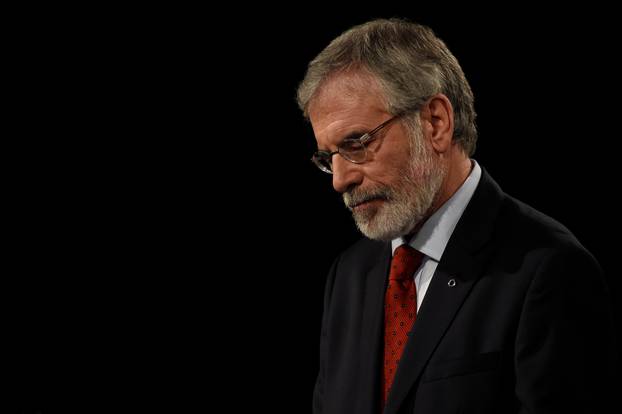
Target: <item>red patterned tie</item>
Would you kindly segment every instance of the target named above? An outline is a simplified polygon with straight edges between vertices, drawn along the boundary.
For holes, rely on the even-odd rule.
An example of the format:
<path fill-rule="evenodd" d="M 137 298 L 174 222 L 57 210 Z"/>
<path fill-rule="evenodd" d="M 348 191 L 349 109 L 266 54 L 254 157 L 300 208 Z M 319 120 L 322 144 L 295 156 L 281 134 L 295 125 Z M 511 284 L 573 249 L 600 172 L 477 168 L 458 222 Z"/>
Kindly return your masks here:
<path fill-rule="evenodd" d="M 392 260 L 385 300 L 385 326 L 384 359 L 384 374 L 382 380 L 382 408 L 384 408 L 400 359 L 411 329 L 416 318 L 417 303 L 416 288 L 414 281 L 414 274 L 420 265 L 423 257 L 421 253 L 405 243 L 396 249 Z"/>

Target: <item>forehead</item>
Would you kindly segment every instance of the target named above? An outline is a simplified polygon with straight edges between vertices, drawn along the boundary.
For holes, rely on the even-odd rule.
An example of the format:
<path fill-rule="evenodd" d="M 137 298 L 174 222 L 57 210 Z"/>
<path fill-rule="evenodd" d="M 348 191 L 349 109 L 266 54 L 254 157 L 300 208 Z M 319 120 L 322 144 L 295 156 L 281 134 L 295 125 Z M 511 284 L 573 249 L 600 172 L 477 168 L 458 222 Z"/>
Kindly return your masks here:
<path fill-rule="evenodd" d="M 309 116 L 316 135 L 331 125 L 352 122 L 357 123 L 371 122 L 373 118 L 378 116 L 385 112 L 386 106 L 378 82 L 370 75 L 358 72 L 347 72 L 337 74 L 330 77 L 323 83 L 316 95 L 312 100 L 309 106 Z"/>

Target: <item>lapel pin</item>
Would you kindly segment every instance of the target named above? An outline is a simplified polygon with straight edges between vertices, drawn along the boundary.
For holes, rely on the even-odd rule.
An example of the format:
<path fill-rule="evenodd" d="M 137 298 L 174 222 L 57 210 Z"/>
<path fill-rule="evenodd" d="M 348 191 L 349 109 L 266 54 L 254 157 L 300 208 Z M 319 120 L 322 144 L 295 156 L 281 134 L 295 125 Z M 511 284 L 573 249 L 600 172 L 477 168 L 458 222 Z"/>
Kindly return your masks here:
<path fill-rule="evenodd" d="M 453 278 L 448 281 L 448 286 L 450 287 L 454 287 L 456 284 L 455 278 L 454 280 Z"/>

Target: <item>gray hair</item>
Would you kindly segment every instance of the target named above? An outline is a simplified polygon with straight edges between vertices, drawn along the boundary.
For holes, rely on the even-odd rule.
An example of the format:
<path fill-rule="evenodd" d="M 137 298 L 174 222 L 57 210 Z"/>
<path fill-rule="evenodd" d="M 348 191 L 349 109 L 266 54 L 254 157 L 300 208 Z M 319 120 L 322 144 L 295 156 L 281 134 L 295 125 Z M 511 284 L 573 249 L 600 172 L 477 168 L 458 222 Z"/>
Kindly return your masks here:
<path fill-rule="evenodd" d="M 305 77 L 298 87 L 297 97 L 298 105 L 307 117 L 310 102 L 318 92 L 325 81 L 334 74 L 352 70 L 370 73 L 379 83 L 384 93 L 388 112 L 392 114 L 401 114 L 418 109 L 430 96 L 441 93 L 447 96 L 453 107 L 454 115 L 454 139 L 469 157 L 474 153 L 477 139 L 476 118 L 473 93 L 458 62 L 442 40 L 437 37 L 429 27 L 399 19 L 378 19 L 353 27 L 336 38 L 317 56 L 310 62 Z"/>

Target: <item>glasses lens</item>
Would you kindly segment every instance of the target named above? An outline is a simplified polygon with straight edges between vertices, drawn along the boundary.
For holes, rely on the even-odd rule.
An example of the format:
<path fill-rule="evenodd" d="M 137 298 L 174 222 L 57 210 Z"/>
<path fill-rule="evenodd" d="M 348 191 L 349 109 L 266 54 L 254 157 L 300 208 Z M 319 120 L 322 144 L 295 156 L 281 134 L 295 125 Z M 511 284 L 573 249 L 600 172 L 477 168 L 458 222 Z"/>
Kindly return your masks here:
<path fill-rule="evenodd" d="M 366 157 L 366 152 L 365 145 L 360 142 L 360 140 L 346 140 L 341 144 L 339 148 L 339 152 L 343 157 L 352 162 L 357 163 L 361 163 L 365 161 Z"/>
<path fill-rule="evenodd" d="M 321 153 L 317 153 L 313 155 L 312 160 L 315 165 L 321 170 L 327 173 L 332 174 L 332 167 L 329 156 L 326 154 Z"/>

